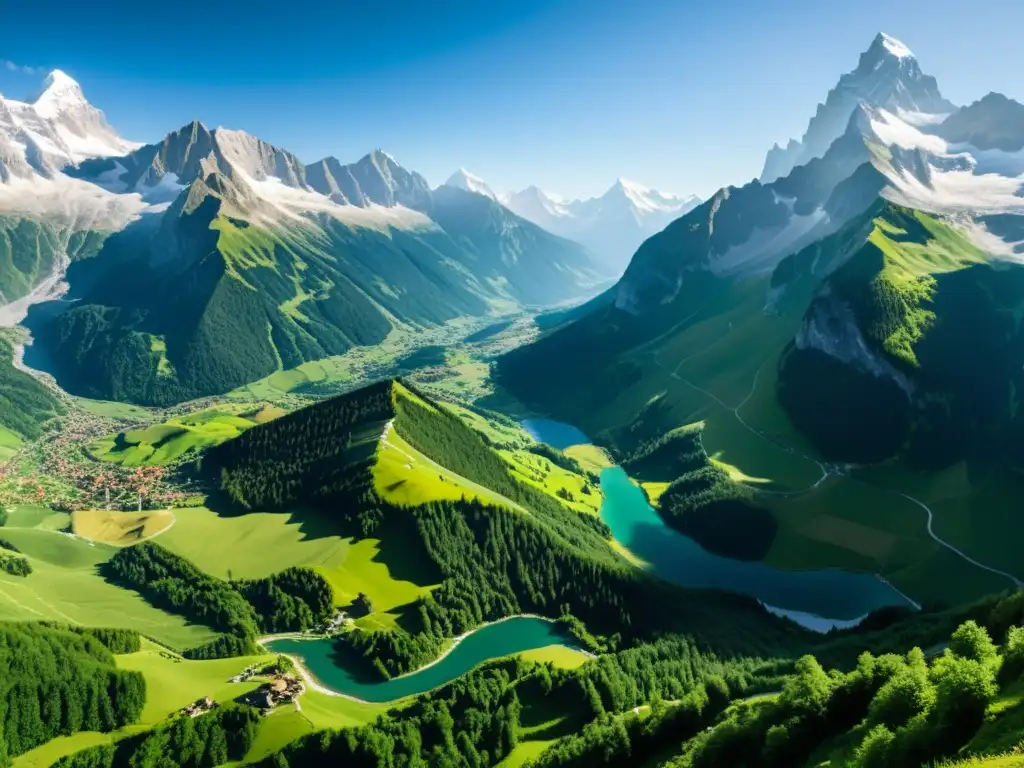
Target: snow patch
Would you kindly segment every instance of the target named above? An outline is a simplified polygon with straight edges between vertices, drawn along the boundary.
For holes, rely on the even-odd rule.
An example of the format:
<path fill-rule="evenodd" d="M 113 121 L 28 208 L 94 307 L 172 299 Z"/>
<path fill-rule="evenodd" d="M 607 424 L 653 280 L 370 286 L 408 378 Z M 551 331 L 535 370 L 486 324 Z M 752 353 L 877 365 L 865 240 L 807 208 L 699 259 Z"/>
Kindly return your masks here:
<path fill-rule="evenodd" d="M 885 33 L 881 33 L 883 44 L 887 51 L 898 58 L 902 59 L 907 58 L 913 58 L 914 54 L 905 44 L 893 37 Z"/>
<path fill-rule="evenodd" d="M 498 196 L 492 190 L 481 178 L 469 172 L 462 168 L 460 168 L 445 182 L 445 186 L 454 187 L 485 196 L 497 201 L 499 200 Z"/>
<path fill-rule="evenodd" d="M 391 228 L 402 230 L 433 229 L 437 225 L 426 215 L 400 205 L 385 207 L 374 204 L 364 207 L 337 204 L 328 197 L 317 192 L 288 186 L 277 177 L 268 177 L 262 180 L 246 178 L 245 182 L 260 198 L 269 203 L 283 216 L 296 220 L 307 221 L 305 214 L 314 213 L 326 214 L 348 226 L 386 231 Z"/>

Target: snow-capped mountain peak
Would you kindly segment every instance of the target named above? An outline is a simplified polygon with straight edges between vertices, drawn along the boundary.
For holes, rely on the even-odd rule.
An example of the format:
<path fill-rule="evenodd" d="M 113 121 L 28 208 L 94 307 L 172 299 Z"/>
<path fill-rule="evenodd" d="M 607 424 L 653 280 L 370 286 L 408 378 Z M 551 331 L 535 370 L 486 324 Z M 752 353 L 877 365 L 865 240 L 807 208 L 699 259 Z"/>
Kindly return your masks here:
<path fill-rule="evenodd" d="M 565 201 L 532 186 L 503 198 L 504 204 L 515 213 L 558 235 L 580 242 L 612 268 L 621 269 L 644 240 L 701 202 L 695 196 L 681 197 L 665 193 L 620 177 L 609 189 L 599 196 L 582 200 Z"/>
<path fill-rule="evenodd" d="M 498 197 L 488 185 L 482 179 L 466 170 L 461 168 L 451 175 L 445 183 L 445 186 L 454 187 L 485 196 L 497 201 Z"/>
<path fill-rule="evenodd" d="M 602 199 L 610 199 L 616 197 L 623 197 L 640 212 L 650 212 L 674 213 L 692 202 L 698 202 L 696 196 L 682 197 L 656 190 L 626 179 L 619 178 L 611 188 L 605 194 Z"/>
<path fill-rule="evenodd" d="M 889 34 L 878 33 L 866 51 L 861 54 L 856 68 L 842 76 L 812 117 L 800 141 L 792 140 L 783 148 L 776 144 L 767 154 L 760 181 L 765 184 L 786 176 L 795 168 L 823 156 L 835 139 L 842 135 L 852 114 L 861 102 L 897 114 L 914 115 L 918 124 L 937 122 L 955 110 L 955 106 L 943 97 L 934 78 L 923 73 L 909 47 Z"/>
<path fill-rule="evenodd" d="M 909 58 L 913 58 L 914 54 L 906 45 L 899 40 L 881 31 L 876 39 L 889 53 L 900 59 Z"/>
<path fill-rule="evenodd" d="M 43 89 L 33 104 L 34 111 L 43 118 L 54 119 L 64 112 L 89 106 L 78 82 L 60 70 L 53 70 L 45 79 Z"/>

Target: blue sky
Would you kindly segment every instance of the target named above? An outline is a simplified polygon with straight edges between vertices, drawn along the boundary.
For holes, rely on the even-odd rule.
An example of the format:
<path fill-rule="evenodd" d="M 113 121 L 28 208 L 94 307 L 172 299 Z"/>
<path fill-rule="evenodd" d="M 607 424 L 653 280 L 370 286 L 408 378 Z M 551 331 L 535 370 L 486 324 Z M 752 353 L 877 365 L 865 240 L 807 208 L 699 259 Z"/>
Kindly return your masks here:
<path fill-rule="evenodd" d="M 707 195 L 722 185 L 742 183 L 757 175 L 770 144 L 800 135 L 815 107 L 881 29 L 905 41 L 951 101 L 964 104 L 996 89 L 1024 101 L 1023 2 L 978 2 L 966 11 L 962 0 L 858 0 L 857 4 L 815 0 L 627 0 L 365 0 L 206 2 L 143 3 L 112 0 L 102 3 L 33 0 L 6 4 L 1 59 L 23 67 L 64 70 L 80 81 L 88 97 L 127 138 L 151 142 L 194 118 L 247 131 L 293 151 L 307 162 L 332 154 L 348 162 L 379 146 L 436 184 L 461 165 L 478 174 L 499 191 L 532 184 L 573 197 L 598 194 L 620 176 L 673 192 Z M 0 93 L 20 99 L 35 88 L 41 76 L 0 66 Z"/>

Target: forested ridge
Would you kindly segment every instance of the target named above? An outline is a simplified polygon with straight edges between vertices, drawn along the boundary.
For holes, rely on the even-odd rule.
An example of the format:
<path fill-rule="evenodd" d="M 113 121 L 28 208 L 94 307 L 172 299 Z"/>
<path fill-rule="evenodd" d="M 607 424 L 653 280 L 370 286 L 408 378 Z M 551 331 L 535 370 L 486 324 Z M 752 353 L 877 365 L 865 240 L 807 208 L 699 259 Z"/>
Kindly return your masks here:
<path fill-rule="evenodd" d="M 607 655 L 576 670 L 560 670 L 553 667 L 515 659 L 496 661 L 477 669 L 443 687 L 420 697 L 411 707 L 393 711 L 369 726 L 307 736 L 262 763 L 268 767 L 335 765 L 378 767 L 403 765 L 448 768 L 483 768 L 498 764 L 518 742 L 525 707 L 558 713 L 582 724 L 591 718 L 620 713 L 659 697 L 670 700 L 703 690 L 706 681 L 719 708 L 733 695 L 773 686 L 778 669 L 757 659 L 722 660 L 701 652 L 685 638 L 669 637 L 641 647 Z M 562 741 L 555 744 L 559 751 L 569 751 Z M 561 765 L 559 758 L 544 765 Z"/>
<path fill-rule="evenodd" d="M 202 475 L 220 481 L 222 491 L 238 504 L 314 503 L 334 517 L 341 531 L 364 537 L 385 531 L 434 567 L 441 585 L 404 611 L 398 629 L 342 633 L 339 649 L 369 675 L 384 678 L 406 673 L 437 658 L 446 640 L 488 621 L 522 613 L 536 613 L 553 618 L 569 615 L 580 617 L 614 648 L 671 628 L 689 628 L 709 644 L 715 642 L 741 653 L 765 653 L 794 648 L 806 642 L 802 632 L 764 612 L 753 600 L 731 595 L 708 595 L 667 585 L 633 568 L 615 554 L 607 538 L 607 528 L 597 518 L 575 512 L 543 492 L 516 481 L 501 458 L 455 415 L 402 383 L 386 382 L 315 405 L 255 428 L 209 452 L 202 460 Z M 351 462 L 352 447 L 365 445 L 350 435 L 368 434 L 375 445 L 391 411 L 395 430 L 411 445 L 440 464 L 519 503 L 526 512 L 463 499 L 399 508 L 378 497 L 369 478 L 370 465 Z M 737 626 L 749 626 L 750 632 L 736 633 Z M 667 614 L 661 606 L 671 603 L 674 610 Z"/>
<path fill-rule="evenodd" d="M 111 651 L 97 639 L 101 632 L 74 632 L 40 624 L 20 623 L 0 623 L 0 704 L 0 766 L 7 766 L 10 759 L 54 738 L 74 734 L 80 731 L 111 731 L 137 721 L 141 714 L 146 700 L 146 683 L 141 673 L 117 670 Z"/>
<path fill-rule="evenodd" d="M 703 445 L 703 424 L 696 424 L 672 430 L 656 438 L 643 441 L 621 464 L 630 476 L 642 481 L 670 483 L 654 505 L 668 525 L 690 537 L 710 552 L 741 560 L 762 560 L 774 541 L 778 525 L 772 514 L 756 502 L 754 492 L 744 485 L 731 479 L 725 470 L 711 461 Z"/>

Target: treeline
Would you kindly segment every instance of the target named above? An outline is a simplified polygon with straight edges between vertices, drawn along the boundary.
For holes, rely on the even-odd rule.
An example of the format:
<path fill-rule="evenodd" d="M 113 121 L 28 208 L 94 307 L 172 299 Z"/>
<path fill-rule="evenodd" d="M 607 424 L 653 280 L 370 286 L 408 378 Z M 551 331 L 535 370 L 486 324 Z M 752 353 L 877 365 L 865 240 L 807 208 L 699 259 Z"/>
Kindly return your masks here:
<path fill-rule="evenodd" d="M 716 768 L 723 765 L 744 765 L 753 768 L 781 768 L 805 764 L 812 754 L 824 756 L 841 749 L 849 757 L 842 763 L 850 768 L 901 768 L 928 764 L 956 754 L 985 724 L 988 707 L 1002 686 L 1019 684 L 1024 667 L 1024 628 L 1012 628 L 1001 650 L 995 646 L 986 630 L 973 622 L 964 623 L 952 634 L 947 651 L 929 663 L 919 647 L 904 655 L 861 655 L 855 669 L 848 673 L 826 672 L 812 655 L 797 661 L 795 674 L 786 681 L 779 699 L 735 710 L 726 720 L 684 744 L 679 756 L 666 764 L 675 768 Z"/>
<path fill-rule="evenodd" d="M 777 522 L 771 513 L 754 502 L 753 492 L 743 484 L 733 481 L 726 472 L 711 462 L 703 446 L 701 427 L 692 425 L 673 430 L 657 438 L 643 442 L 622 465 L 632 477 L 645 481 L 670 483 L 657 502 L 658 512 L 668 525 L 693 539 L 709 552 L 741 560 L 761 560 L 766 556 L 777 534 Z"/>
<path fill-rule="evenodd" d="M 200 471 L 216 485 L 232 504 L 245 509 L 284 510 L 296 502 L 325 502 L 337 496 L 358 493 L 367 482 L 369 473 L 359 471 L 358 466 L 368 466 L 385 423 L 394 416 L 392 382 L 386 381 L 296 411 L 286 416 L 248 430 L 238 437 L 208 450 L 201 459 Z"/>
<path fill-rule="evenodd" d="M 209 576 L 181 557 L 150 541 L 136 546 L 122 549 L 103 566 L 104 574 L 109 580 L 139 592 L 152 604 L 223 633 L 232 639 L 221 638 L 185 654 L 194 658 L 207 658 L 253 652 L 253 640 L 261 633 L 308 630 L 329 615 L 332 605 L 332 590 L 322 576 L 307 568 L 292 568 L 264 579 L 228 582 Z"/>
<path fill-rule="evenodd" d="M 701 469 L 709 463 L 703 445 L 701 427 L 693 425 L 671 430 L 654 439 L 646 440 L 621 463 L 624 470 L 632 477 L 645 482 L 670 482 L 689 472 Z"/>
<path fill-rule="evenodd" d="M 322 576 L 310 568 L 292 567 L 264 579 L 238 581 L 231 583 L 253 607 L 260 618 L 260 626 L 263 631 L 272 633 L 293 631 L 311 628 L 330 614 L 333 607 L 333 594 L 330 586 Z"/>
<path fill-rule="evenodd" d="M 111 654 L 120 655 L 134 653 L 141 650 L 141 636 L 134 630 L 119 628 L 101 628 L 62 624 L 57 622 L 41 622 L 41 625 L 56 630 L 70 632 L 83 637 L 93 638 L 109 650 Z"/>
<path fill-rule="evenodd" d="M 146 682 L 140 673 L 117 670 L 112 654 L 91 634 L 79 634 L 38 624 L 4 623 L 0 625 L 0 766 L 6 766 L 9 759 L 59 736 L 68 736 L 83 731 L 109 732 L 138 721 L 146 700 Z"/>
<path fill-rule="evenodd" d="M 520 668 L 513 663 L 477 669 L 442 688 L 419 697 L 411 706 L 382 716 L 372 724 L 357 728 L 316 733 L 303 737 L 261 763 L 262 768 L 278 768 L 343 765 L 349 768 L 379 768 L 383 766 L 430 766 L 434 768 L 479 768 L 496 765 L 517 745 L 521 708 L 514 683 Z"/>
<path fill-rule="evenodd" d="M 611 535 L 607 525 L 597 517 L 572 510 L 541 490 L 515 479 L 504 460 L 486 446 L 476 431 L 464 424 L 456 414 L 430 403 L 425 397 L 407 385 L 414 398 L 396 392 L 396 408 L 395 429 L 412 446 L 446 468 L 472 481 L 491 489 L 530 510 L 559 535 L 595 557 L 609 559 L 613 557 L 605 542 Z"/>
<path fill-rule="evenodd" d="M 658 501 L 658 510 L 668 525 L 692 538 L 709 552 L 741 560 L 762 560 L 767 554 L 776 538 L 778 525 L 773 515 L 766 509 L 755 503 L 752 491 L 731 479 L 724 470 L 709 463 L 702 468 L 685 473 L 670 484 Z"/>
<path fill-rule="evenodd" d="M 212 768 L 243 759 L 255 740 L 259 729 L 261 717 L 257 710 L 247 706 L 227 705 L 197 717 L 180 717 L 141 734 L 120 740 L 115 744 L 95 746 L 62 758 L 54 764 L 55 768 Z"/>
<path fill-rule="evenodd" d="M 393 509 L 391 513 L 414 519 L 418 538 L 443 577 L 443 582 L 403 617 L 401 630 L 352 632 L 338 639 L 344 650 L 361 662 L 365 673 L 389 677 L 408 672 L 436 658 L 446 638 L 466 632 L 483 622 L 523 613 L 535 613 L 551 617 L 573 615 L 606 637 L 606 647 L 613 648 L 671 630 L 689 631 L 707 647 L 717 647 L 734 654 L 772 655 L 806 647 L 806 634 L 787 623 L 769 616 L 754 601 L 734 595 L 688 591 L 657 580 L 618 561 L 594 558 L 556 536 L 537 518 L 472 500 L 433 502 L 411 510 Z"/>

